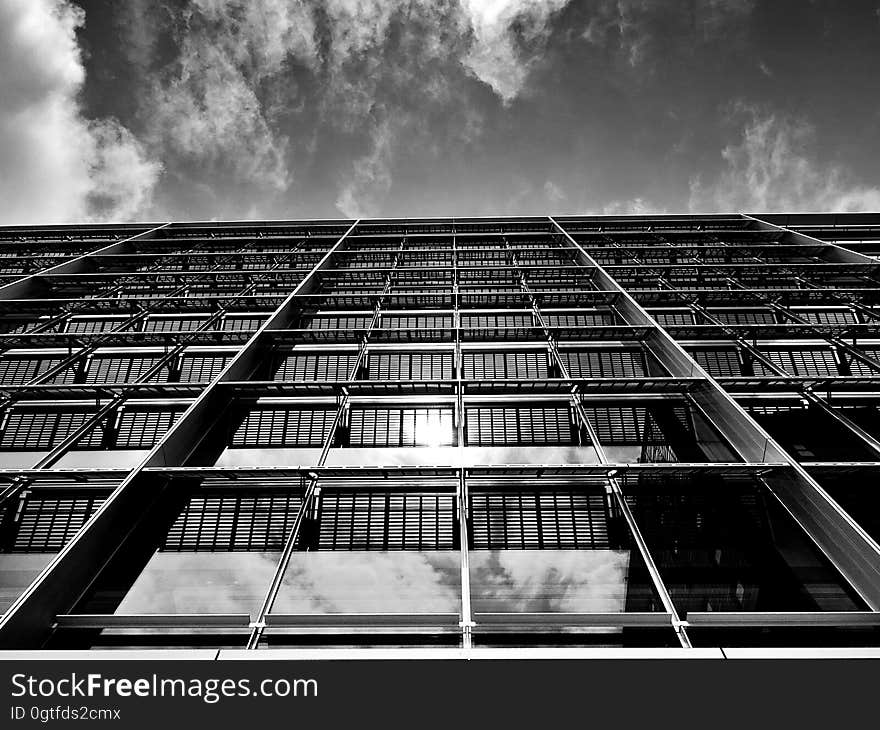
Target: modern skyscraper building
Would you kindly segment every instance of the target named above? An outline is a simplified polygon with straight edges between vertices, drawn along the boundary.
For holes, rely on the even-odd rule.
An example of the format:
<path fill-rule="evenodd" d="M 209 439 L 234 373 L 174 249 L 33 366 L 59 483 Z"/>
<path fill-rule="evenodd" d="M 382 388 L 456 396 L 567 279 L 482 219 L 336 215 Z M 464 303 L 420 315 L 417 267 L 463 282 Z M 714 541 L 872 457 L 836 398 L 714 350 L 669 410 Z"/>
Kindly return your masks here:
<path fill-rule="evenodd" d="M 346 220 L 0 228 L 0 645 L 4 648 L 249 648 L 257 651 L 283 647 L 685 647 L 880 646 L 880 214 L 748 215 Z"/>

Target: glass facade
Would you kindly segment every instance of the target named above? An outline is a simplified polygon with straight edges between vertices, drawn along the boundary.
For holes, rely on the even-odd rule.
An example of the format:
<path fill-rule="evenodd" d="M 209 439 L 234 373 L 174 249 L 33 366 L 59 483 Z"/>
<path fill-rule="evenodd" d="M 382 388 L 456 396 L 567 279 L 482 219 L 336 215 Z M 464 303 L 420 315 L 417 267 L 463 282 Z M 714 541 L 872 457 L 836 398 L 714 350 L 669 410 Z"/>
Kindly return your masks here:
<path fill-rule="evenodd" d="M 513 218 L 205 223 L 0 229 L 0 646 L 4 648 L 160 648 L 555 647 L 875 646 L 880 619 L 880 549 L 875 488 L 880 459 L 880 215 L 750 215 Z M 51 251 L 44 269 L 22 265 Z"/>

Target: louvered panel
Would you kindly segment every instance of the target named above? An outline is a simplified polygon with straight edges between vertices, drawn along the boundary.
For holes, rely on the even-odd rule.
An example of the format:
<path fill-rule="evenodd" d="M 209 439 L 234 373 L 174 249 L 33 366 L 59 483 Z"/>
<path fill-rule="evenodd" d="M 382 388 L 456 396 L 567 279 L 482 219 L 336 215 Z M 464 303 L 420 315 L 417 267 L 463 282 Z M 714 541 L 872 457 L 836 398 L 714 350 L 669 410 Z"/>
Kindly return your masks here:
<path fill-rule="evenodd" d="M 229 361 L 231 356 L 187 356 L 182 359 L 180 379 L 181 382 L 205 382 L 210 381 L 217 377 Z"/>
<path fill-rule="evenodd" d="M 398 550 L 450 550 L 454 548 L 455 530 L 455 497 L 451 494 L 345 491 L 325 490 L 321 496 L 319 515 L 319 550 L 375 550 L 379 551 Z"/>
<path fill-rule="evenodd" d="M 528 314 L 482 314 L 478 315 L 466 314 L 461 314 L 461 321 L 462 327 L 469 328 L 515 327 L 531 327 L 533 324 L 533 317 Z"/>
<path fill-rule="evenodd" d="M 562 359 L 572 377 L 594 378 L 625 377 L 646 377 L 646 366 L 644 354 L 637 350 L 622 350 L 588 350 L 579 352 L 565 351 L 560 352 Z"/>
<path fill-rule="evenodd" d="M 256 330 L 263 325 L 266 318 L 257 316 L 252 316 L 248 317 L 228 317 L 224 318 L 221 329 L 225 331 L 245 331 Z"/>
<path fill-rule="evenodd" d="M 812 323 L 823 325 L 841 325 L 852 324 L 857 322 L 856 318 L 853 312 L 848 310 L 828 310 L 824 311 L 808 310 L 792 310 L 792 313 L 800 318 Z"/>
<path fill-rule="evenodd" d="M 145 331 L 150 332 L 181 332 L 194 331 L 204 324 L 207 318 L 148 318 L 145 323 Z"/>
<path fill-rule="evenodd" d="M 608 549 L 612 547 L 609 537 L 610 515 L 606 495 L 560 491 L 543 493 L 527 492 L 472 492 L 471 497 L 472 548 L 479 550 L 516 549 L 529 550 Z"/>
<path fill-rule="evenodd" d="M 768 359 L 791 375 L 800 376 L 827 377 L 836 377 L 839 373 L 832 351 L 825 349 L 785 350 L 768 350 L 761 350 Z M 756 360 L 754 364 L 755 373 L 773 375 L 769 368 Z"/>
<path fill-rule="evenodd" d="M 741 310 L 743 311 L 724 312 L 710 311 L 712 317 L 725 324 L 771 324 L 775 322 L 775 318 L 773 313 L 768 311 L 759 311 Z"/>
<path fill-rule="evenodd" d="M 289 356 L 284 360 L 274 376 L 274 380 L 297 381 L 326 380 L 348 380 L 356 361 L 356 355 L 352 353 L 334 354 L 298 354 Z"/>
<path fill-rule="evenodd" d="M 576 435 L 570 417 L 568 408 L 553 407 L 519 408 L 470 407 L 466 409 L 467 417 L 467 445 L 540 445 L 576 443 Z"/>
<path fill-rule="evenodd" d="M 690 353 L 696 362 L 713 377 L 737 377 L 742 375 L 742 371 L 738 356 L 737 351 L 732 349 L 718 350 L 704 350 L 695 350 Z"/>
<path fill-rule="evenodd" d="M 306 329 L 364 329 L 370 327 L 371 317 L 367 316 L 320 316 L 309 319 L 306 323 Z"/>
<path fill-rule="evenodd" d="M 119 319 L 71 319 L 67 324 L 66 331 L 72 333 L 92 333 L 109 331 L 115 329 L 121 325 L 124 321 Z"/>
<path fill-rule="evenodd" d="M 542 379 L 548 377 L 547 366 L 547 355 L 543 352 L 466 352 L 462 352 L 463 378 L 470 379 L 521 378 L 526 379 Z"/>
<path fill-rule="evenodd" d="M 75 382 L 78 370 L 78 364 L 74 363 L 46 381 L 47 383 L 56 384 L 71 384 Z"/>
<path fill-rule="evenodd" d="M 426 380 L 449 379 L 453 378 L 453 356 L 451 352 L 423 353 L 416 352 L 394 353 L 384 353 L 380 352 L 371 354 L 368 363 L 369 378 L 373 380 L 396 380 L 401 379 Z"/>
<path fill-rule="evenodd" d="M 121 416 L 116 443 L 116 448 L 152 448 L 176 421 L 180 415 L 181 411 L 150 411 L 124 410 Z"/>
<path fill-rule="evenodd" d="M 693 317 L 691 312 L 659 313 L 653 313 L 653 316 L 661 326 L 680 325 L 690 325 L 694 323 Z"/>
<path fill-rule="evenodd" d="M 282 447 L 286 446 L 321 447 L 329 434 L 336 411 L 329 409 L 290 410 L 286 409 L 262 409 L 249 412 L 232 437 L 232 447 Z"/>
<path fill-rule="evenodd" d="M 855 359 L 851 359 L 849 364 L 850 370 L 854 376 L 873 378 L 880 378 L 880 368 L 873 368 L 867 364 Z M 872 358 L 880 365 L 880 350 L 865 348 L 861 348 L 865 354 Z"/>
<path fill-rule="evenodd" d="M 40 497 L 32 494 L 25 502 L 15 527 L 16 532 L 12 542 L 11 553 L 41 553 L 58 552 L 69 542 L 90 516 L 104 501 L 104 496 L 62 497 Z"/>
<path fill-rule="evenodd" d="M 452 327 L 452 315 L 414 315 L 410 316 L 402 315 L 384 315 L 380 322 L 382 328 L 406 328 L 429 329 L 447 329 Z"/>
<path fill-rule="evenodd" d="M 173 523 L 159 550 L 178 552 L 248 551 L 265 552 L 279 551 L 283 549 L 286 539 L 294 523 L 302 501 L 298 494 L 282 493 L 249 495 L 221 494 L 198 495 L 191 498 Z"/>
<path fill-rule="evenodd" d="M 451 408 L 424 408 L 352 408 L 351 415 L 350 446 L 355 447 L 445 446 L 452 445 L 454 441 L 453 415 Z"/>
<path fill-rule="evenodd" d="M 0 385 L 23 385 L 29 382 L 39 375 L 61 363 L 60 359 L 5 358 L 2 358 L 0 362 Z"/>
<path fill-rule="evenodd" d="M 102 383 L 133 383 L 142 380 L 145 374 L 160 361 L 158 357 L 124 357 L 97 357 L 92 360 L 86 372 L 85 382 L 91 384 Z"/>
<path fill-rule="evenodd" d="M 556 327 L 578 327 L 591 326 L 614 325 L 614 318 L 611 313 L 605 312 L 597 312 L 595 313 L 557 314 L 549 314 L 545 317 L 549 326 Z"/>
<path fill-rule="evenodd" d="M 9 450 L 44 450 L 52 448 L 61 442 L 84 424 L 91 414 L 83 412 L 49 411 L 19 411 L 13 410 L 9 415 L 7 423 L 0 439 L 0 449 Z"/>
<path fill-rule="evenodd" d="M 601 444 L 666 445 L 667 439 L 657 424 L 651 409 L 639 406 L 593 406 L 584 408 Z M 672 413 L 679 423 L 686 431 L 691 432 L 692 428 L 685 408 L 678 407 L 673 409 Z"/>

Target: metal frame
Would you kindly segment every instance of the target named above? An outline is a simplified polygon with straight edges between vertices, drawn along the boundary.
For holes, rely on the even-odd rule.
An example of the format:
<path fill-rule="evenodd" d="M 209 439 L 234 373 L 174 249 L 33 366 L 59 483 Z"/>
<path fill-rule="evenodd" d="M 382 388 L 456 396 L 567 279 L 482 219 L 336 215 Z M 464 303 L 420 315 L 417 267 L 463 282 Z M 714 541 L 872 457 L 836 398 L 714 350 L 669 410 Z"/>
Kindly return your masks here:
<path fill-rule="evenodd" d="M 874 626 L 880 603 L 880 544 L 805 469 L 748 415 L 739 398 L 803 397 L 880 457 L 880 437 L 834 408 L 843 398 L 880 398 L 880 359 L 863 347 L 880 333 L 880 261 L 867 254 L 880 249 L 880 221 L 793 217 L 808 233 L 778 226 L 789 219 L 733 216 L 560 217 L 176 224 L 95 229 L 74 255 L 53 252 L 50 267 L 24 274 L 20 254 L 8 259 L 9 272 L 0 287 L 0 321 L 30 322 L 22 332 L 0 333 L 0 356 L 50 354 L 61 361 L 26 381 L 0 386 L 0 414 L 18 403 L 95 404 L 94 416 L 24 468 L 0 468 L 0 507 L 44 489 L 110 489 L 105 479 L 122 479 L 100 507 L 0 619 L 0 647 L 37 647 L 57 628 L 248 628 L 247 650 L 262 648 L 265 630 L 275 627 L 348 635 L 355 642 L 383 633 L 457 632 L 466 652 L 486 633 L 511 633 L 528 646 L 530 632 L 665 626 L 681 647 L 690 648 L 689 626 Z M 681 614 L 627 499 L 628 479 L 755 479 L 793 518 L 871 610 L 862 612 Z M 118 552 L 144 512 L 163 500 L 184 480 L 221 480 L 231 491 L 292 478 L 304 482 L 303 498 L 257 615 L 100 615 L 75 613 L 76 604 Z M 633 540 L 664 610 L 649 614 L 484 614 L 471 608 L 470 493 L 488 484 L 509 485 L 514 479 L 536 491 L 604 485 Z M 454 485 L 461 595 L 460 614 L 275 614 L 272 608 L 305 523 L 314 516 L 324 485 L 405 493 L 421 481 L 440 479 Z M 736 460 L 632 463 L 609 458 L 587 411 L 591 402 L 657 403 L 677 397 L 717 430 Z M 320 449 L 295 449 L 259 466 L 211 466 L 225 445 L 211 429 L 246 403 L 272 404 L 293 411 L 322 403 L 334 413 Z M 514 444 L 492 452 L 499 461 L 484 466 L 467 441 L 467 408 L 511 405 L 565 404 L 581 445 L 562 457 L 556 448 L 535 446 L 519 464 Z M 133 402 L 159 403 L 182 398 L 190 405 L 136 466 L 69 467 L 62 460 L 91 427 Z M 345 460 L 351 407 L 451 406 L 455 436 L 448 455 L 404 448 L 358 449 L 356 464 Z M 765 355 L 762 346 L 801 347 L 820 344 L 876 370 L 876 377 L 793 376 Z M 569 350 L 638 347 L 667 374 L 572 377 L 563 354 Z M 55 383 L 55 375 L 102 352 L 159 356 L 136 383 Z M 345 380 L 285 381 L 273 378 L 271 365 L 279 351 L 327 353 L 335 348 L 355 355 Z M 365 365 L 370 355 L 385 352 L 450 352 L 453 377 L 372 380 Z M 548 377 L 476 378 L 464 375 L 463 354 L 473 351 L 547 354 Z M 209 383 L 152 383 L 150 378 L 194 347 L 219 348 L 232 358 Z M 773 373 L 773 377 L 712 378 L 685 348 L 694 345 L 732 345 Z M 0 246 L 12 251 L 55 250 L 59 233 L 76 238 L 78 228 L 0 229 Z M 719 304 L 765 307 L 778 318 L 773 324 L 743 325 L 722 321 L 708 308 Z M 851 310 L 862 320 L 842 325 L 811 322 L 790 308 L 804 302 Z M 198 325 L 162 332 L 142 331 L 148 316 L 199 315 Z M 646 308 L 662 304 L 691 312 L 699 324 L 661 326 Z M 64 332 L 72 316 L 116 317 L 110 330 Z M 240 312 L 266 315 L 257 330 L 227 330 L 226 316 Z M 317 327 L 316 315 L 363 318 L 357 329 Z M 414 317 L 413 326 L 384 326 L 395 315 Z M 554 316 L 581 316 L 583 323 L 554 324 Z M 765 269 L 774 273 L 764 283 L 755 277 Z M 449 325 L 432 326 L 442 314 Z M 858 235 L 858 251 L 846 245 Z M 131 297 L 150 292 L 139 304 Z"/>

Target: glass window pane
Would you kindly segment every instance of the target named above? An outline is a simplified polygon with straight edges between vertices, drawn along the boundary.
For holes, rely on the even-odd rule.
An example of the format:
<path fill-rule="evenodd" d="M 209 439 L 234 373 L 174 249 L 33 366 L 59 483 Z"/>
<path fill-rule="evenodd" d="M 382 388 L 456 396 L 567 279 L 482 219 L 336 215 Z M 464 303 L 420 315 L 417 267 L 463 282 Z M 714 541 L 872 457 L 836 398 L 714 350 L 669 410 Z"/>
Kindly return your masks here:
<path fill-rule="evenodd" d="M 608 494 L 598 491 L 515 492 L 474 492 L 471 496 L 472 543 L 469 558 L 472 608 L 475 613 L 537 612 L 604 613 L 663 610 L 641 556 L 633 542 L 624 520 Z"/>
<path fill-rule="evenodd" d="M 461 587 L 460 554 L 457 548 L 457 529 L 454 492 L 391 492 L 324 490 L 317 500 L 317 516 L 302 527 L 300 550 L 292 555 L 272 613 L 443 613 L 460 615 Z"/>
<path fill-rule="evenodd" d="M 170 495 L 148 513 L 78 606 L 75 612 L 131 614 L 242 613 L 255 616 L 265 596 L 275 571 L 285 542 L 298 512 L 301 501 L 300 491 L 293 489 L 258 490 L 243 492 L 211 489 L 177 496 L 173 484 Z M 185 491 L 185 487 L 177 485 L 176 492 Z"/>
<path fill-rule="evenodd" d="M 758 483 L 705 478 L 698 481 L 647 479 L 626 482 L 627 500 L 653 558 L 677 608 L 683 614 L 692 611 L 836 611 L 863 610 L 864 603 L 770 492 Z"/>

